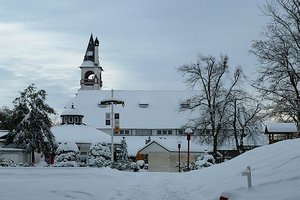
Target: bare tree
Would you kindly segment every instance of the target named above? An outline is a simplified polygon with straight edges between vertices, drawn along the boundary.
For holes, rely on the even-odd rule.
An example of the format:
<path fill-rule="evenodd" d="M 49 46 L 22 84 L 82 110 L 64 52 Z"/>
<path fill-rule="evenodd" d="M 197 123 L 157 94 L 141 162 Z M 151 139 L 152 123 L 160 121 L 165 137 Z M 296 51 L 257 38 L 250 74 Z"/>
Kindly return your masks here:
<path fill-rule="evenodd" d="M 245 151 L 244 142 L 244 138 L 251 139 L 256 142 L 257 137 L 261 134 L 262 126 L 262 120 L 264 119 L 264 115 L 261 113 L 262 107 L 260 103 L 254 98 L 246 92 L 242 90 L 237 90 L 232 92 L 232 99 L 229 107 L 228 112 L 229 123 L 232 128 L 232 132 L 236 147 L 239 153 L 243 153 Z"/>
<path fill-rule="evenodd" d="M 269 114 L 278 118 L 283 121 L 294 121 L 299 127 L 300 113 L 300 88 L 299 84 L 300 78 L 300 0 L 273 0 L 266 5 L 262 10 L 266 16 L 270 17 L 271 21 L 265 28 L 263 34 L 263 39 L 261 40 L 254 41 L 251 52 L 256 55 L 260 64 L 259 76 L 254 85 L 260 92 L 262 96 L 270 104 L 266 107 Z"/>
<path fill-rule="evenodd" d="M 197 95 L 185 100 L 183 103 L 186 105 L 182 110 L 190 110 L 199 112 L 200 116 L 196 119 L 192 119 L 190 123 L 191 123 L 194 129 L 210 130 L 210 134 L 207 135 L 205 130 L 201 132 L 202 135 L 212 139 L 213 145 L 213 152 L 216 156 L 219 142 L 222 138 L 226 124 L 226 113 L 230 100 L 230 94 L 239 81 L 241 74 L 241 69 L 237 68 L 232 78 L 228 78 L 229 69 L 227 56 L 221 56 L 219 62 L 214 56 L 205 56 L 199 55 L 196 65 L 195 63 L 184 65 L 178 68 L 178 71 L 181 72 L 186 79 L 186 83 L 193 89 L 200 89 L 200 93 Z"/>

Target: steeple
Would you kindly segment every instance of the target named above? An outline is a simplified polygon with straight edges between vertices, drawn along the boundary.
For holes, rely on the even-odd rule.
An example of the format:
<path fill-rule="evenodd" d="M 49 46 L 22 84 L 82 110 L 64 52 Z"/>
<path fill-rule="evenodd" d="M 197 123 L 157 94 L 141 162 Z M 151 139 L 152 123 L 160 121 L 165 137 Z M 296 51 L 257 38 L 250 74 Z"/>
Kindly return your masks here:
<path fill-rule="evenodd" d="M 95 49 L 94 38 L 93 40 L 93 35 L 91 34 L 87 48 L 84 58 L 84 61 L 90 61 L 94 62 Z M 98 44 L 99 46 L 99 42 L 98 40 Z"/>
<path fill-rule="evenodd" d="M 92 34 L 91 34 L 84 57 L 83 62 L 80 67 L 81 71 L 81 81 L 80 79 L 81 90 L 98 90 L 102 88 L 102 79 L 101 72 L 102 74 L 103 69 L 100 65 L 99 58 L 99 41 L 97 37 L 94 41 L 93 36 Z"/>

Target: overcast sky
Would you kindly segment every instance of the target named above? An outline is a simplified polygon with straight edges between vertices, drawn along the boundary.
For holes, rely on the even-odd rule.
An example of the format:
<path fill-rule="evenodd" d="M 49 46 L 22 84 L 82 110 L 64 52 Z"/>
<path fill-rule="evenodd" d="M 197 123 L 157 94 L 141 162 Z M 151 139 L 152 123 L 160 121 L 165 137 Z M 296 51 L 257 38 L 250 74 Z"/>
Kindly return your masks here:
<path fill-rule="evenodd" d="M 79 0 L 0 0 L 0 106 L 7 106 L 12 107 L 12 102 L 29 84 L 33 83 L 40 89 L 45 89 L 48 94 L 48 99 L 47 103 L 59 112 L 71 99 L 79 88 L 80 72 L 79 66 L 81 65 L 88 41 L 91 33 L 100 40 L 100 62 L 104 70 L 103 77 L 104 89 L 187 89 L 182 76 L 177 72 L 176 68 L 184 64 L 195 62 L 198 54 L 219 56 L 226 53 L 229 57 L 231 67 L 241 65 L 244 71 L 248 76 L 253 77 L 257 67 L 256 58 L 249 53 L 252 41 L 259 39 L 262 28 L 268 20 L 261 12 L 259 8 L 265 4 L 265 0 L 153 0 L 149 1 L 135 0 L 121 0 L 117 1 L 91 0 L 87 1 Z"/>

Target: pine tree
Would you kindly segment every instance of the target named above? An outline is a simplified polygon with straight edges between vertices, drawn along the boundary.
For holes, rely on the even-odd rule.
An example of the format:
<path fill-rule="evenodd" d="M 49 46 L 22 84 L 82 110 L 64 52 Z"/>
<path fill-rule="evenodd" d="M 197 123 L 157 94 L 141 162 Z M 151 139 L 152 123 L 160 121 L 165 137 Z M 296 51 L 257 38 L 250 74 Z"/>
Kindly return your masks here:
<path fill-rule="evenodd" d="M 54 109 L 45 103 L 46 98 L 46 94 L 45 90 L 36 91 L 36 87 L 32 84 L 26 88 L 23 92 L 20 92 L 20 96 L 13 101 L 14 105 L 13 114 L 12 119 L 18 124 L 14 129 L 9 132 L 8 137 L 6 141 L 7 144 L 13 143 L 20 147 L 25 149 L 30 152 L 34 155 L 34 152 L 42 153 L 45 155 L 47 155 L 54 152 L 56 148 L 56 143 L 55 138 L 50 129 L 52 124 L 51 120 L 49 116 L 50 115 L 55 113 Z M 34 164 L 34 156 L 32 156 L 32 161 Z"/>
<path fill-rule="evenodd" d="M 121 143 L 120 152 L 118 158 L 120 160 L 124 160 L 124 161 L 128 160 L 128 155 L 127 144 L 124 136 L 122 140 L 121 139 Z"/>

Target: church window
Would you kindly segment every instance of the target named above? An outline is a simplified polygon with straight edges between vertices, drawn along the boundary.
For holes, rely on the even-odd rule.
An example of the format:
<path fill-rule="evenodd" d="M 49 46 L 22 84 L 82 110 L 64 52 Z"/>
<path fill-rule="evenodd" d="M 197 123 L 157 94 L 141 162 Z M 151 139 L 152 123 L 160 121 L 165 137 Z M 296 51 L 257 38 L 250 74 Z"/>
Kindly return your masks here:
<path fill-rule="evenodd" d="M 120 129 L 120 134 L 125 135 L 129 135 L 130 131 L 127 129 L 122 129 L 121 131 Z"/>
<path fill-rule="evenodd" d="M 68 123 L 68 118 L 65 116 L 63 119 L 63 123 L 66 124 Z"/>
<path fill-rule="evenodd" d="M 136 135 L 141 135 L 139 136 L 147 135 L 151 135 L 151 130 L 149 129 L 137 129 L 136 132 L 135 136 Z"/>
<path fill-rule="evenodd" d="M 76 117 L 74 117 L 74 123 L 78 124 L 79 123 L 79 119 L 76 115 Z"/>
<path fill-rule="evenodd" d="M 74 123 L 73 118 L 74 117 L 69 117 L 68 122 L 70 123 Z"/>
<path fill-rule="evenodd" d="M 142 108 L 148 108 L 149 107 L 149 103 L 147 101 L 143 100 L 139 102 L 139 107 Z"/>
<path fill-rule="evenodd" d="M 110 113 L 105 113 L 105 125 L 111 125 L 111 123 L 110 120 L 111 122 L 110 115 L 111 117 Z"/>

